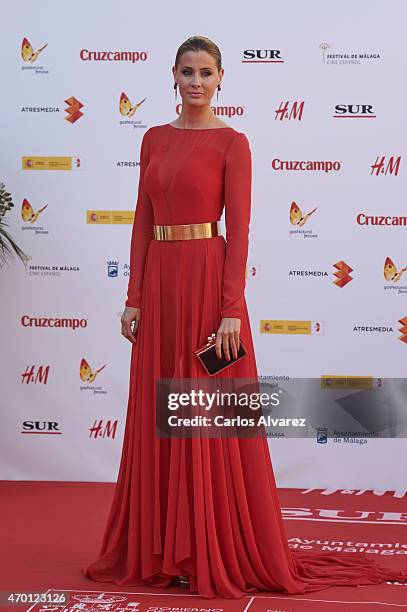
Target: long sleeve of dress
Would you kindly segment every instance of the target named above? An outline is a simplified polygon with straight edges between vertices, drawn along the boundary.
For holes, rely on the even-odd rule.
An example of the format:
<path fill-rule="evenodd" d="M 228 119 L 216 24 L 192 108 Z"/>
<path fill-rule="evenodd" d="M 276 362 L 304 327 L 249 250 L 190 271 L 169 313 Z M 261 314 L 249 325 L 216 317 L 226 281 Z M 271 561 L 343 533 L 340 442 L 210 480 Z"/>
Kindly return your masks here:
<path fill-rule="evenodd" d="M 221 317 L 231 317 L 242 318 L 242 312 L 244 293 L 246 281 L 246 269 L 248 250 L 249 226 L 251 210 L 251 197 L 252 167 L 251 152 L 249 142 L 245 134 L 238 132 L 235 136 L 226 154 L 224 193 L 225 201 L 226 253 L 224 267 Z"/>
<path fill-rule="evenodd" d="M 154 235 L 153 230 L 154 216 L 151 202 L 144 188 L 144 173 L 149 160 L 149 129 L 143 135 L 140 152 L 140 169 L 137 202 L 134 217 L 130 250 L 130 272 L 128 285 L 127 298 L 125 305 L 131 307 L 140 307 L 141 303 L 141 295 L 147 249 L 151 240 Z"/>

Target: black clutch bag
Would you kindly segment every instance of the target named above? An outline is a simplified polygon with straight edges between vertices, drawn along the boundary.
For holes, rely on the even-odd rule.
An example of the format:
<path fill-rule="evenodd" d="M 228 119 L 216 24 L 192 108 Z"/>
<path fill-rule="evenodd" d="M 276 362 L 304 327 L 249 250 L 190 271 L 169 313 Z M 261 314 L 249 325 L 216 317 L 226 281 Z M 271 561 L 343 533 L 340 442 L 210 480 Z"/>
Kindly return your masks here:
<path fill-rule="evenodd" d="M 208 336 L 208 343 L 194 352 L 207 373 L 212 376 L 224 370 L 246 356 L 247 354 L 240 338 L 240 344 L 236 359 L 233 355 L 231 350 L 230 352 L 230 360 L 227 360 L 223 353 L 223 346 L 221 346 L 222 353 L 222 357 L 219 359 L 216 354 L 216 334 L 214 333 L 210 336 Z"/>

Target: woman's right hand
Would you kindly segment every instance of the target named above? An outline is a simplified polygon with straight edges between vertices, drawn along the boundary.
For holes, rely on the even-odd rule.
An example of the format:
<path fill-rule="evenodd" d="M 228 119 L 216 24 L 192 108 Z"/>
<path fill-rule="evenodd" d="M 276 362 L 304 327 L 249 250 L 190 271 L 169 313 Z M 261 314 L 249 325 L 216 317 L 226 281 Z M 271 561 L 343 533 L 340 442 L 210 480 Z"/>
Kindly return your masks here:
<path fill-rule="evenodd" d="M 125 307 L 124 311 L 121 318 L 121 332 L 123 336 L 133 343 L 136 343 L 136 335 L 138 327 L 140 316 L 140 307 Z M 134 320 L 134 335 L 131 329 L 131 325 Z"/>

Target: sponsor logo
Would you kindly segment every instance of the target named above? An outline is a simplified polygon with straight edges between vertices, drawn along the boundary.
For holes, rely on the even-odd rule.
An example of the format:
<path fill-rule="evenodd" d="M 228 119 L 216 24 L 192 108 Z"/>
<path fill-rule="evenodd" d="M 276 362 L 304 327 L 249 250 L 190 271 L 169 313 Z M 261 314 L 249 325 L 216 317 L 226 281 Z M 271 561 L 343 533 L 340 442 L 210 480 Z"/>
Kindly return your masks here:
<path fill-rule="evenodd" d="M 349 274 L 354 270 L 347 264 L 342 260 L 334 264 L 334 268 L 336 268 L 336 272 L 333 273 L 336 278 L 333 282 L 335 285 L 342 288 L 348 284 L 353 279 Z"/>
<path fill-rule="evenodd" d="M 407 266 L 402 268 L 399 271 L 390 257 L 387 257 L 384 264 L 384 276 L 386 280 L 394 282 L 398 282 L 398 281 L 407 269 Z"/>
<path fill-rule="evenodd" d="M 260 320 L 260 333 L 275 334 L 296 334 L 300 335 L 321 334 L 323 331 L 323 326 L 321 321 L 305 321 L 283 320 Z"/>
<path fill-rule="evenodd" d="M 371 119 L 376 118 L 372 105 L 360 104 L 339 104 L 335 106 L 333 118 L 366 118 Z"/>
<path fill-rule="evenodd" d="M 119 262 L 117 261 L 108 261 L 107 263 L 108 269 L 107 271 L 108 277 L 113 278 L 117 278 L 118 276 L 118 266 Z"/>
<path fill-rule="evenodd" d="M 87 224 L 133 224 L 134 216 L 134 210 L 87 210 Z"/>
<path fill-rule="evenodd" d="M 243 53 L 242 63 L 284 63 L 285 61 L 281 55 L 281 50 L 273 49 L 274 50 L 266 49 L 251 49 L 249 50 L 244 50 Z"/>
<path fill-rule="evenodd" d="M 347 285 L 353 279 L 349 274 L 354 270 L 342 260 L 332 265 L 335 269 L 334 276 L 336 277 L 333 282 L 336 286 L 343 287 Z M 328 278 L 329 274 L 328 271 L 321 269 L 290 269 L 288 272 L 288 276 L 293 277 L 305 277 L 306 279 L 317 278 Z"/>
<path fill-rule="evenodd" d="M 335 541 L 316 539 L 297 538 L 295 537 L 288 540 L 290 548 L 306 550 L 317 550 L 330 552 L 361 553 L 377 554 L 382 556 L 403 555 L 407 555 L 407 545 L 399 542 L 369 542 L 347 541 Z M 402 584 L 398 583 L 388 582 L 388 584 Z"/>
<path fill-rule="evenodd" d="M 82 358 L 80 365 L 80 378 L 83 382 L 92 383 L 96 378 L 101 371 L 105 368 L 107 364 L 105 364 L 96 370 L 92 371 L 90 365 L 85 358 Z"/>
<path fill-rule="evenodd" d="M 25 434 L 32 434 L 36 435 L 40 434 L 45 435 L 62 435 L 62 431 L 60 430 L 60 426 L 58 422 L 54 421 L 37 421 L 27 420 L 22 423 L 22 429 L 20 433 Z"/>
<path fill-rule="evenodd" d="M 27 270 L 28 276 L 33 277 L 59 277 L 66 276 L 67 273 L 80 272 L 80 267 L 71 265 L 58 265 L 36 264 L 29 264 Z"/>
<path fill-rule="evenodd" d="M 398 284 L 398 282 L 407 269 L 407 266 L 400 269 L 398 269 L 390 257 L 386 257 L 384 264 L 384 278 L 392 284 L 384 285 L 384 290 L 386 291 L 397 292 L 397 294 L 407 294 L 407 285 L 402 285 Z"/>
<path fill-rule="evenodd" d="M 364 213 L 359 213 L 356 218 L 357 225 L 368 226 L 401 226 L 406 227 L 407 223 L 407 216 L 400 216 L 378 215 L 368 215 Z"/>
<path fill-rule="evenodd" d="M 104 439 L 106 438 L 115 439 L 117 428 L 118 422 L 117 418 L 115 421 L 107 420 L 105 423 L 103 419 L 99 419 L 94 421 L 93 425 L 89 429 L 89 437 L 96 439 L 100 438 Z"/>
<path fill-rule="evenodd" d="M 275 110 L 275 120 L 280 119 L 280 121 L 285 120 L 292 120 L 290 119 L 301 121 L 303 112 L 304 105 L 304 101 L 299 102 L 295 100 L 290 107 L 289 101 L 283 102 L 283 100 L 280 104 L 279 108 Z"/>
<path fill-rule="evenodd" d="M 40 208 L 36 212 L 33 208 L 28 199 L 24 198 L 22 203 L 21 210 L 21 216 L 23 223 L 22 230 L 29 230 L 33 231 L 35 235 L 40 234 L 49 234 L 48 230 L 43 228 L 45 227 L 37 223 L 39 217 L 48 206 L 48 204 L 46 204 Z"/>
<path fill-rule="evenodd" d="M 22 41 L 21 50 L 21 56 L 24 62 L 32 63 L 36 61 L 40 53 L 47 47 L 48 43 L 47 43 L 35 51 L 34 50 L 29 40 L 25 36 Z"/>
<path fill-rule="evenodd" d="M 116 167 L 121 168 L 119 167 L 125 168 L 123 167 L 130 168 L 139 167 L 141 162 L 132 160 L 131 161 L 127 160 L 118 160 L 116 163 Z"/>
<path fill-rule="evenodd" d="M 376 378 L 369 376 L 358 376 L 336 375 L 321 375 L 321 389 L 352 389 L 350 390 L 358 389 L 371 389 L 383 386 L 384 382 L 383 378 Z"/>
<path fill-rule="evenodd" d="M 402 318 L 397 322 L 402 326 L 398 330 L 401 334 L 401 336 L 399 336 L 399 340 L 405 343 L 407 343 L 407 316 Z"/>
<path fill-rule="evenodd" d="M 49 365 L 45 366 L 38 366 L 36 371 L 34 364 L 26 367 L 25 371 L 21 375 L 21 384 L 25 383 L 28 384 L 34 383 L 33 384 L 41 383 L 46 385 L 48 381 L 48 376 L 50 367 Z"/>
<path fill-rule="evenodd" d="M 107 274 L 108 278 L 119 278 L 119 276 L 128 277 L 130 273 L 130 267 L 128 263 L 122 264 L 122 272 L 120 272 L 120 268 L 119 261 L 112 260 L 107 262 Z"/>
<path fill-rule="evenodd" d="M 72 96 L 63 101 L 68 106 L 65 110 L 68 115 L 63 118 L 72 124 L 82 117 L 84 113 L 82 113 L 80 109 L 84 106 L 80 101 L 73 96 Z M 60 107 L 56 106 L 25 106 L 21 108 L 21 113 L 60 113 L 61 111 Z"/>
<path fill-rule="evenodd" d="M 278 158 L 274 158 L 271 162 L 272 169 L 278 171 L 302 171 L 323 172 L 328 173 L 332 171 L 340 171 L 342 162 L 338 161 L 317 161 L 295 160 L 291 161 L 287 160 L 282 160 Z"/>
<path fill-rule="evenodd" d="M 91 366 L 85 358 L 82 358 L 80 364 L 79 374 L 82 382 L 87 384 L 83 386 L 80 386 L 80 390 L 83 391 L 90 390 L 94 392 L 94 394 L 106 394 L 108 391 L 101 389 L 103 388 L 99 386 L 97 387 L 93 385 L 94 381 L 101 371 L 105 368 L 107 364 L 105 364 L 96 370 L 92 370 Z"/>
<path fill-rule="evenodd" d="M 69 122 L 73 124 L 84 115 L 80 109 L 84 106 L 79 100 L 72 96 L 64 101 L 68 106 L 65 111 L 68 115 L 64 118 Z"/>
<path fill-rule="evenodd" d="M 403 498 L 407 494 L 407 490 L 402 489 L 402 490 L 389 491 L 383 490 L 372 490 L 368 489 L 360 490 L 353 490 L 345 489 L 347 490 L 327 489 L 306 489 L 300 492 L 304 495 L 312 493 L 317 493 L 321 495 L 328 496 L 337 493 L 345 495 L 361 496 L 366 493 L 369 493 L 381 497 L 386 494 L 392 493 L 394 498 Z"/>
<path fill-rule="evenodd" d="M 122 92 L 120 96 L 119 107 L 120 115 L 125 116 L 132 117 L 140 106 L 143 104 L 146 99 L 145 97 L 140 101 L 133 105 L 128 96 L 123 92 Z"/>
<path fill-rule="evenodd" d="M 135 63 L 141 61 L 147 61 L 148 57 L 148 51 L 106 51 L 96 50 L 80 49 L 79 56 L 82 61 L 89 62 L 95 61 L 98 62 L 128 62 Z"/>
<path fill-rule="evenodd" d="M 136 112 L 145 101 L 146 97 L 133 104 L 132 102 L 125 92 L 122 92 L 120 96 L 119 103 L 119 111 L 122 116 L 128 118 L 124 120 L 120 120 L 119 125 L 131 125 L 135 128 L 147 128 L 147 125 L 142 121 L 130 120 Z"/>
<path fill-rule="evenodd" d="M 326 65 L 357 65 L 374 62 L 381 59 L 379 52 L 361 51 L 354 50 L 350 51 L 341 51 L 339 52 L 332 49 L 330 43 L 323 42 L 319 46 L 322 52 L 322 62 Z"/>
<path fill-rule="evenodd" d="M 282 508 L 283 518 L 286 520 L 306 520 L 326 522 L 360 523 L 377 524 L 388 524 L 407 525 L 407 513 L 399 512 L 392 512 L 368 510 L 353 510 L 348 514 L 349 511 L 343 509 L 293 508 Z"/>
<path fill-rule="evenodd" d="M 392 155 L 386 163 L 386 156 L 376 157 L 375 163 L 371 165 L 371 175 L 379 176 L 379 174 L 384 175 L 391 175 L 398 176 L 399 169 L 401 160 L 401 156 L 396 157 Z"/>
<path fill-rule="evenodd" d="M 45 69 L 43 65 L 39 65 L 36 63 L 39 56 L 45 50 L 49 43 L 46 43 L 35 51 L 30 41 L 25 36 L 22 41 L 21 48 L 21 57 L 24 63 L 22 67 L 23 71 L 29 70 L 37 74 L 47 74 L 49 73 L 48 69 Z"/>
<path fill-rule="evenodd" d="M 318 207 L 315 207 L 307 213 L 303 213 L 296 201 L 292 201 L 289 214 L 290 224 L 296 227 L 296 229 L 291 229 L 289 233 L 292 235 L 298 235 L 304 238 L 316 238 L 319 236 L 311 230 L 313 229 L 300 229 L 306 224 L 307 224 L 310 218 L 316 211 Z"/>
<path fill-rule="evenodd" d="M 296 276 L 315 277 L 328 277 L 328 272 L 323 270 L 289 270 L 288 275 L 291 276 Z"/>
<path fill-rule="evenodd" d="M 328 440 L 328 429 L 319 427 L 316 431 L 316 437 L 317 443 L 322 444 L 326 444 Z"/>
<path fill-rule="evenodd" d="M 317 209 L 317 207 L 314 208 L 309 212 L 304 215 L 300 208 L 294 200 L 291 205 L 290 212 L 290 223 L 297 226 L 302 227 L 308 221 L 311 216 Z"/>
<path fill-rule="evenodd" d="M 22 156 L 22 170 L 80 170 L 84 168 L 84 159 L 79 156 Z"/>
<path fill-rule="evenodd" d="M 44 328 L 66 328 L 74 330 L 81 328 L 86 328 L 88 324 L 88 320 L 83 318 L 79 319 L 66 317 L 62 318 L 54 317 L 46 317 L 23 315 L 20 320 L 22 327 L 29 328 L 39 327 Z"/>
<path fill-rule="evenodd" d="M 52 106 L 54 107 L 48 106 L 49 107 L 43 106 L 35 106 L 31 107 L 25 106 L 21 108 L 21 112 L 24 113 L 59 113 L 61 109 L 57 106 Z"/>
<path fill-rule="evenodd" d="M 358 325 L 354 325 L 353 330 L 354 332 L 369 333 L 393 333 L 394 331 L 393 327 L 384 325 L 364 325 L 362 326 Z"/>
<path fill-rule="evenodd" d="M 227 118 L 239 117 L 243 116 L 245 111 L 245 106 L 231 106 L 218 105 L 216 106 L 211 106 L 212 111 L 216 116 L 229 117 Z M 178 103 L 175 108 L 175 112 L 180 115 L 182 111 L 182 103 Z"/>

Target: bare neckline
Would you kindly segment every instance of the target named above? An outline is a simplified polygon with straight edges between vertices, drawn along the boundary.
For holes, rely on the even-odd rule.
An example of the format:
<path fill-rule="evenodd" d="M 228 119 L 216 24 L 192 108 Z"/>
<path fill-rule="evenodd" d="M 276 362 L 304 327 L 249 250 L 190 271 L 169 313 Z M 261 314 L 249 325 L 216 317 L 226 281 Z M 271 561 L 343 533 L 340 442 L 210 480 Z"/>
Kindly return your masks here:
<path fill-rule="evenodd" d="M 210 128 L 178 128 L 174 126 L 169 123 L 165 124 L 172 128 L 181 131 L 204 131 L 224 129 L 235 129 L 233 128 L 228 126 L 224 127 Z"/>

